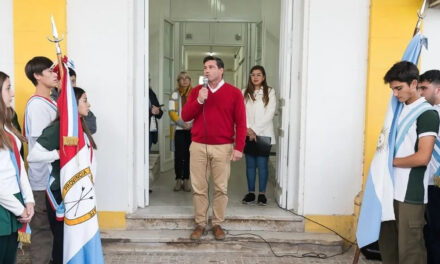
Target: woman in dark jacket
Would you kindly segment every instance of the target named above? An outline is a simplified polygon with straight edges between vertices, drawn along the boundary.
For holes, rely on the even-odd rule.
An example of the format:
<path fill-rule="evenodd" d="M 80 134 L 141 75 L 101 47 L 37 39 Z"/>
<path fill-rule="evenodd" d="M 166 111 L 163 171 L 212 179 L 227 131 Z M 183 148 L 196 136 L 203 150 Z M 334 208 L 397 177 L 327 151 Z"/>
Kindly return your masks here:
<path fill-rule="evenodd" d="M 156 144 L 158 140 L 158 124 L 157 119 L 161 118 L 163 114 L 163 111 L 161 110 L 161 106 L 158 101 L 157 97 L 153 90 L 149 88 L 149 139 L 149 149 L 151 152 L 151 147 L 153 143 Z"/>

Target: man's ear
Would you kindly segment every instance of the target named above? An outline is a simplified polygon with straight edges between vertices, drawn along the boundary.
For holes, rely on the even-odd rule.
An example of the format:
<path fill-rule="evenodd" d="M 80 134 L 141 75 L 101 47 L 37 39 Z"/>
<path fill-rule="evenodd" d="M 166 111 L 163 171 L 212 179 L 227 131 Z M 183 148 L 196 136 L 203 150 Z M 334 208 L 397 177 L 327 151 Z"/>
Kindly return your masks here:
<path fill-rule="evenodd" d="M 410 85 L 410 88 L 413 89 L 417 89 L 418 82 L 415 78 L 414 81 L 413 79 Z"/>
<path fill-rule="evenodd" d="M 39 80 L 41 77 L 41 75 L 36 73 L 33 74 L 33 75 L 36 80 Z"/>

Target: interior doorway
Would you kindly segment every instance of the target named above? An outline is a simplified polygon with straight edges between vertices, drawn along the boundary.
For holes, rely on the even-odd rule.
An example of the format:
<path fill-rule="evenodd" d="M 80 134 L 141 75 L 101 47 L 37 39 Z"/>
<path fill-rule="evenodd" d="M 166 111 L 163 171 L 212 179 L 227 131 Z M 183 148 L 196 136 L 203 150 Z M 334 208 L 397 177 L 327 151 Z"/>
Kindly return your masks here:
<path fill-rule="evenodd" d="M 150 19 L 155 18 L 157 23 L 150 23 L 150 37 L 156 37 L 157 45 L 153 45 L 150 39 L 150 72 L 152 72 L 152 83 L 157 83 L 161 101 L 165 106 L 164 116 L 168 116 L 167 105 L 169 96 L 176 84 L 176 77 L 180 71 L 187 71 L 191 77 L 193 86 L 198 84 L 199 77 L 203 72 L 203 58 L 208 55 L 214 55 L 222 58 L 225 63 L 225 81 L 230 83 L 242 90 L 248 82 L 248 71 L 253 65 L 260 64 L 266 68 L 268 83 L 274 88 L 278 97 L 280 88 L 278 84 L 279 78 L 278 70 L 279 60 L 280 18 L 280 1 L 250 1 L 245 0 L 241 9 L 242 13 L 235 13 L 228 15 L 221 15 L 214 5 L 209 12 L 213 17 L 208 19 L 205 12 L 193 13 L 190 8 L 201 9 L 197 1 L 185 1 L 185 6 L 181 6 L 181 2 L 172 0 L 166 3 L 161 1 L 150 1 Z M 149 197 L 149 206 L 187 206 L 192 215 L 192 198 L 191 193 L 173 192 L 174 180 L 174 170 L 170 167 L 172 154 L 169 150 L 169 118 L 165 117 L 161 121 L 160 128 L 163 133 L 163 138 L 159 140 L 159 152 L 166 165 L 162 167 L 159 179 L 152 183 L 152 192 Z M 229 192 L 230 202 L 228 207 L 243 208 L 241 200 L 247 191 L 245 160 L 232 164 Z M 268 204 L 274 208 L 278 208 L 280 198 L 278 190 L 284 188 L 277 177 L 277 160 L 278 145 L 272 148 L 273 154 L 270 159 L 270 176 L 267 190 Z M 278 131 L 281 108 L 274 118 L 276 135 Z M 225 0 L 223 10 L 233 10 L 227 8 L 227 3 L 233 3 Z"/>

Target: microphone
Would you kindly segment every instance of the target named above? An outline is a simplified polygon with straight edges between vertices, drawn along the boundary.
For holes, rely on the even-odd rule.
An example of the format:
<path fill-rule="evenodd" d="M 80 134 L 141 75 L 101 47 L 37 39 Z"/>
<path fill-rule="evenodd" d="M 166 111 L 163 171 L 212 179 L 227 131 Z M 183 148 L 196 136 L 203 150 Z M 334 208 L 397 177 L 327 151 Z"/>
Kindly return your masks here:
<path fill-rule="evenodd" d="M 208 79 L 205 75 L 203 78 L 203 88 L 206 89 L 207 89 L 208 85 Z M 204 103 L 205 103 L 207 99 L 205 99 Z"/>

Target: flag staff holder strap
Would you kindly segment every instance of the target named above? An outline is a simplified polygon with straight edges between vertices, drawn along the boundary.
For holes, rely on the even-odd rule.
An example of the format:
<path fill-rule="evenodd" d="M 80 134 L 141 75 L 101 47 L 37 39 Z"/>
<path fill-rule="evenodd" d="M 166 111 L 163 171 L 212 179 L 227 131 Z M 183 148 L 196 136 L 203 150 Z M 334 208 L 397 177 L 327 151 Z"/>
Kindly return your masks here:
<path fill-rule="evenodd" d="M 422 5 L 421 9 L 417 11 L 417 14 L 418 18 L 413 34 L 413 38 L 420 30 L 421 24 L 423 20 L 426 15 L 425 13 L 426 5 L 426 0 L 424 0 Z M 359 259 L 360 255 L 360 248 L 359 248 L 357 243 L 355 243 L 355 252 L 352 264 L 358 264 Z"/>

